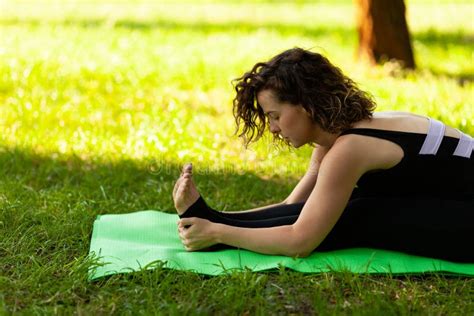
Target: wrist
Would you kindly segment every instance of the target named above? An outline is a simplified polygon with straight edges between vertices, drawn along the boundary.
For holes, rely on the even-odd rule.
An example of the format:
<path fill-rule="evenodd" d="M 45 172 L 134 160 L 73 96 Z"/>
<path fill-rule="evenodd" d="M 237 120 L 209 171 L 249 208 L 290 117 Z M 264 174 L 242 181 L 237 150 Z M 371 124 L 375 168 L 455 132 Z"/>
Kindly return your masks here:
<path fill-rule="evenodd" d="M 213 224 L 211 232 L 211 234 L 213 241 L 214 242 L 218 244 L 219 243 L 223 243 L 222 238 L 222 228 L 223 224 L 217 223 L 211 223 Z"/>

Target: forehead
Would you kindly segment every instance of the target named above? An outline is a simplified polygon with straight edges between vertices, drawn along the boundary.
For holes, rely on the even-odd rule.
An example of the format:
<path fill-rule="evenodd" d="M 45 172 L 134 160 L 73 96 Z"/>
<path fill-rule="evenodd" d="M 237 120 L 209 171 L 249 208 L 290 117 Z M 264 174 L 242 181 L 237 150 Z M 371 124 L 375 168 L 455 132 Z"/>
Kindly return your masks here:
<path fill-rule="evenodd" d="M 258 93 L 257 96 L 257 101 L 260 106 L 265 110 L 270 110 L 271 108 L 275 108 L 279 106 L 279 102 L 278 102 L 277 98 L 272 91 L 267 89 L 268 90 L 263 90 Z"/>

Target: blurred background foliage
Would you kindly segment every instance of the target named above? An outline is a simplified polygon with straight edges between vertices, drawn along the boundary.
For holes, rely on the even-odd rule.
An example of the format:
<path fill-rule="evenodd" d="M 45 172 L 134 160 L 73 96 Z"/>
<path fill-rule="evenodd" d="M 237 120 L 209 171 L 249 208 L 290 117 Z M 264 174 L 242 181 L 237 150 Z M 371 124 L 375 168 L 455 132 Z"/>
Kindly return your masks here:
<path fill-rule="evenodd" d="M 472 61 L 473 27 L 473 8 L 471 2 L 455 1 L 406 1 L 408 21 L 418 69 L 412 72 L 401 70 L 394 62 L 371 68 L 355 60 L 357 40 L 353 1 L 96 1 L 45 1 L 2 1 L 0 13 L 0 124 L 2 131 L 0 142 L 5 148 L 27 148 L 46 155 L 76 155 L 85 159 L 129 159 L 182 162 L 190 160 L 216 170 L 228 165 L 243 170 L 260 168 L 263 173 L 274 173 L 275 168 L 283 173 L 297 176 L 304 171 L 310 148 L 294 151 L 274 148 L 267 139 L 245 151 L 233 133 L 234 125 L 231 109 L 233 94 L 231 80 L 240 76 L 257 62 L 266 60 L 285 49 L 297 46 L 321 52 L 359 83 L 362 88 L 372 93 L 379 104 L 378 110 L 402 110 L 433 116 L 473 135 L 473 81 L 474 67 Z"/>

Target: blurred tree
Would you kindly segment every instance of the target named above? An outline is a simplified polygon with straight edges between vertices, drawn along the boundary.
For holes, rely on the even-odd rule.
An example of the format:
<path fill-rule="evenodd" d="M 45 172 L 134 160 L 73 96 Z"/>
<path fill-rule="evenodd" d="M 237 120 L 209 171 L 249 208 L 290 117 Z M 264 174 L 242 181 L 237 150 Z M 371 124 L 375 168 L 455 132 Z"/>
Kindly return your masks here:
<path fill-rule="evenodd" d="M 357 21 L 359 37 L 358 58 L 367 59 L 370 63 L 375 64 L 387 60 L 394 59 L 400 61 L 405 68 L 415 69 L 415 63 L 405 13 L 406 8 L 403 0 L 355 0 L 357 8 Z"/>

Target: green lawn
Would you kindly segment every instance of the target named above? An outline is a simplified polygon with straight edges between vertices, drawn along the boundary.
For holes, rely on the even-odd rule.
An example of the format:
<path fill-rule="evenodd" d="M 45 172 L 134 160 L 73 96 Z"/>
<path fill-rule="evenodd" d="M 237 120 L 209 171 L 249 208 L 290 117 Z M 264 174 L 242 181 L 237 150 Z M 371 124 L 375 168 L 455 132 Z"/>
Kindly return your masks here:
<path fill-rule="evenodd" d="M 474 313 L 474 279 L 434 275 L 418 276 L 364 276 L 341 273 L 305 275 L 283 270 L 272 273 L 237 273 L 229 276 L 207 277 L 162 269 L 106 278 L 92 283 L 87 281 L 87 269 L 91 263 L 86 259 L 93 221 L 98 214 L 121 213 L 147 209 L 174 211 L 170 193 L 182 163 L 194 161 L 199 189 L 213 207 L 225 210 L 243 209 L 280 201 L 289 193 L 305 170 L 311 149 L 290 150 L 273 148 L 268 138 L 246 150 L 235 136 L 231 105 L 234 96 L 231 81 L 259 61 L 267 59 L 285 49 L 298 46 L 322 52 L 375 96 L 380 110 L 403 110 L 432 116 L 473 135 L 474 128 L 472 44 L 474 36 L 472 3 L 459 1 L 407 1 L 409 22 L 419 70 L 409 73 L 400 72 L 394 64 L 368 69 L 354 60 L 356 36 L 352 1 L 256 1 L 183 1 L 154 2 L 139 1 L 0 1 L 0 314 L 15 312 L 26 314 L 151 314 L 213 313 L 226 314 L 331 314 L 335 313 L 362 314 L 464 314 Z"/>

